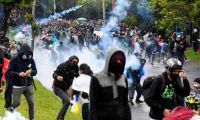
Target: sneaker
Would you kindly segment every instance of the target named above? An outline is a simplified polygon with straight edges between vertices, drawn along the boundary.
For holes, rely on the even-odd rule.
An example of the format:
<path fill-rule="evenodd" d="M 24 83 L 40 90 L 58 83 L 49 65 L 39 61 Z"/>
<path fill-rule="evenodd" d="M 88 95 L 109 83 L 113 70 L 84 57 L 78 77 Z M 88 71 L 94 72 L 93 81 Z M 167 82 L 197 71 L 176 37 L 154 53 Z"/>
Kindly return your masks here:
<path fill-rule="evenodd" d="M 143 101 L 139 100 L 134 101 L 138 104 L 143 103 Z"/>
<path fill-rule="evenodd" d="M 13 107 L 9 107 L 8 106 L 7 111 L 12 112 L 14 112 L 14 108 Z"/>
<path fill-rule="evenodd" d="M 134 105 L 133 101 L 131 99 L 129 102 L 130 105 Z"/>
<path fill-rule="evenodd" d="M 58 120 L 64 120 L 64 118 L 62 118 L 59 116 L 55 119 Z"/>

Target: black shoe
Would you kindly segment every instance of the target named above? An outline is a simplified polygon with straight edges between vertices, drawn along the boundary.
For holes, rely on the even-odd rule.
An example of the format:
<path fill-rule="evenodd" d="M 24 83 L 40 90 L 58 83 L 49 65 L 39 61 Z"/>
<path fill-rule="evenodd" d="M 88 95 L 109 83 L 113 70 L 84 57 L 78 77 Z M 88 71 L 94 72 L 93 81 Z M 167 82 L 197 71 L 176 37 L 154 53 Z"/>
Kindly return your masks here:
<path fill-rule="evenodd" d="M 131 99 L 129 102 L 130 105 L 134 105 L 133 101 Z"/>
<path fill-rule="evenodd" d="M 143 103 L 143 101 L 139 100 L 134 101 L 138 104 Z"/>
<path fill-rule="evenodd" d="M 13 113 L 14 112 L 14 108 L 12 107 L 8 107 L 7 110 L 8 111 Z"/>

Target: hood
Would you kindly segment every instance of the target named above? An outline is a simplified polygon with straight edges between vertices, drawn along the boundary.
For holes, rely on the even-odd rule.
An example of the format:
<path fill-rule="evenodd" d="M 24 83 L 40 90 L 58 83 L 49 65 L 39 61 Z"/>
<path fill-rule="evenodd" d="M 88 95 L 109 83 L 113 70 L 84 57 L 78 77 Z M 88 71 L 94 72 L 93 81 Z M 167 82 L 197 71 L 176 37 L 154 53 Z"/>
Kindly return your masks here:
<path fill-rule="evenodd" d="M 108 53 L 107 56 L 105 64 L 103 71 L 104 73 L 108 74 L 109 70 L 108 72 L 109 68 L 109 66 L 111 59 L 112 55 L 114 55 L 114 53 L 118 52 L 122 52 L 124 56 L 125 56 L 124 52 L 119 49 L 115 48 L 111 48 Z M 123 73 L 125 65 L 124 63 L 122 74 Z M 126 58 L 123 59 L 126 61 Z"/>
<path fill-rule="evenodd" d="M 19 52 L 19 56 L 20 56 L 25 53 L 28 54 L 29 54 L 33 56 L 33 53 L 29 45 L 27 44 L 23 44 L 20 49 Z"/>
<path fill-rule="evenodd" d="M 31 52 L 32 54 L 32 51 L 29 45 L 27 44 L 23 44 L 20 49 L 19 52 L 21 54 L 25 52 Z"/>

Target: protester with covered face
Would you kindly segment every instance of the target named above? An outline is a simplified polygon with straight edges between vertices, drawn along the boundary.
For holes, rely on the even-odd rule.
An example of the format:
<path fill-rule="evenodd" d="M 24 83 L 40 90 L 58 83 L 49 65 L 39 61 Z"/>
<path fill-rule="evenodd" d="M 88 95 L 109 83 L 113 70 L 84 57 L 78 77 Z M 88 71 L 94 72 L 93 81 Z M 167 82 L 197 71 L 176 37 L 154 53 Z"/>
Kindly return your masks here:
<path fill-rule="evenodd" d="M 29 119 L 32 120 L 34 119 L 34 98 L 32 86 L 33 86 L 33 77 L 31 76 L 35 76 L 37 73 L 37 71 L 35 63 L 33 58 L 33 54 L 29 45 L 28 44 L 24 44 L 21 48 L 19 52 L 16 56 L 11 59 L 6 76 L 10 77 L 9 78 L 9 81 L 11 81 L 12 88 L 12 92 L 13 98 L 12 107 L 15 108 L 19 106 L 20 104 L 21 95 L 23 94 L 25 96 L 28 103 L 29 111 Z M 7 107 L 9 107 L 8 105 Z M 6 99 L 6 96 L 5 97 Z"/>
<path fill-rule="evenodd" d="M 196 56 L 199 48 L 199 46 L 198 40 L 199 34 L 198 29 L 194 29 L 193 31 L 192 38 L 192 43 L 193 49 L 195 53 Z"/>
<path fill-rule="evenodd" d="M 175 40 L 176 49 L 176 53 L 177 59 L 181 61 L 182 65 L 184 64 L 184 53 L 186 49 L 187 46 L 185 41 L 182 39 L 181 40 L 181 35 L 178 35 L 176 41 Z"/>
<path fill-rule="evenodd" d="M 72 56 L 65 62 L 60 64 L 54 72 L 53 75 L 54 80 L 53 85 L 53 89 L 55 94 L 61 99 L 63 104 L 58 115 L 56 120 L 64 120 L 65 115 L 70 104 L 70 100 L 69 96 L 71 95 L 67 94 L 67 90 L 69 90 L 72 84 L 74 77 L 78 77 L 79 76 L 78 69 L 78 64 L 79 60 L 77 56 Z"/>
<path fill-rule="evenodd" d="M 178 106 L 179 102 L 177 101 L 176 96 L 186 97 L 187 96 L 190 94 L 190 86 L 189 81 L 188 81 L 186 72 L 182 69 L 182 65 L 180 61 L 179 60 L 174 58 L 171 58 L 167 60 L 166 66 L 166 70 L 160 75 L 151 80 L 151 83 L 147 84 L 149 85 L 145 87 L 143 83 L 143 94 L 145 101 L 150 108 L 150 112 L 149 115 L 152 119 L 161 120 L 163 119 L 163 117 L 168 115 L 172 109 Z M 181 80 L 182 78 L 182 82 L 181 84 Z"/>
<path fill-rule="evenodd" d="M 90 100 L 90 112 L 89 119 L 92 120 L 131 120 L 131 114 L 128 102 L 128 88 L 127 81 L 124 75 L 123 74 L 124 69 L 126 60 L 124 53 L 120 50 L 116 49 L 111 49 L 108 54 L 107 57 L 104 69 L 100 72 L 93 75 L 91 80 L 90 87 L 90 96 L 89 94 Z"/>

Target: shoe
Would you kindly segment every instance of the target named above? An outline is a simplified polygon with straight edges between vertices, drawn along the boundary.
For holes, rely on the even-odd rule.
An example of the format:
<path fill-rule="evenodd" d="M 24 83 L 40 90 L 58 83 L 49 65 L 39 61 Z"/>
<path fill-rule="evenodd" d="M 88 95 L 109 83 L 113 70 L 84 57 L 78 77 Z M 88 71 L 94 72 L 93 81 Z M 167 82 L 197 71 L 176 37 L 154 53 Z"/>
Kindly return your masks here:
<path fill-rule="evenodd" d="M 14 112 L 14 108 L 12 107 L 8 107 L 7 110 L 8 111 L 12 113 Z"/>
<path fill-rule="evenodd" d="M 62 118 L 59 116 L 55 119 L 58 120 L 64 120 L 64 118 Z"/>
<path fill-rule="evenodd" d="M 142 101 L 138 99 L 139 100 L 134 101 L 138 104 L 143 103 L 143 101 Z"/>
<path fill-rule="evenodd" d="M 133 101 L 131 99 L 129 102 L 130 105 L 134 105 Z"/>

